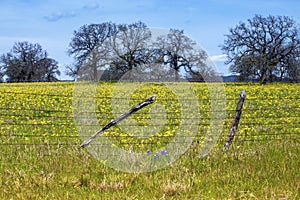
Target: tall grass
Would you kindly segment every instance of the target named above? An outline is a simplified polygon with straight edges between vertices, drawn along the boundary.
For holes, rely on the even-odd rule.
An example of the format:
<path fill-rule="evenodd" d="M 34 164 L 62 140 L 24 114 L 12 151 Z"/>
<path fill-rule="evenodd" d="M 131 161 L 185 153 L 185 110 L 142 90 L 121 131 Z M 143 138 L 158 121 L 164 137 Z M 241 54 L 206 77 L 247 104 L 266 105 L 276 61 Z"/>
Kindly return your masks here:
<path fill-rule="evenodd" d="M 295 140 L 289 141 L 275 141 L 259 143 L 247 143 L 240 146 L 232 146 L 232 150 L 225 152 L 217 148 L 207 157 L 196 159 L 192 149 L 184 156 L 171 166 L 161 170 L 147 173 L 130 173 L 118 172 L 113 169 L 108 168 L 100 162 L 90 156 L 86 151 L 73 146 L 64 147 L 26 146 L 9 150 L 10 158 L 6 155 L 1 154 L 1 191 L 0 195 L 1 199 L 127 199 L 255 199 L 299 199 L 300 174 L 299 169 L 300 164 L 299 153 L 299 141 Z"/>

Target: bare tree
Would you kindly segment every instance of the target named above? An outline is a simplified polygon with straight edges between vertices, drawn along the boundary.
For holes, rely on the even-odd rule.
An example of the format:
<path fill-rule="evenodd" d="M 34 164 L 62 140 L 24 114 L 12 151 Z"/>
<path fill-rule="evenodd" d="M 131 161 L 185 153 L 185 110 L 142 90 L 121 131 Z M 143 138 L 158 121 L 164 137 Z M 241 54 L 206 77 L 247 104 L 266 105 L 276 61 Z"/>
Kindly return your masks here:
<path fill-rule="evenodd" d="M 160 59 L 156 62 L 162 62 L 166 65 L 173 69 L 174 69 L 175 73 L 176 79 L 179 79 L 180 70 L 183 69 L 187 73 L 185 77 L 193 77 L 193 79 L 197 79 L 199 81 L 203 81 L 203 77 L 210 75 L 207 73 L 214 74 L 213 69 L 209 69 L 206 63 L 208 56 L 205 51 L 197 47 L 195 42 L 186 36 L 184 34 L 183 30 L 170 29 L 170 33 L 165 36 L 158 37 L 154 44 L 155 48 L 157 48 L 160 55 Z"/>
<path fill-rule="evenodd" d="M 272 16 L 264 17 L 256 14 L 255 17 L 247 21 L 247 23 L 241 22 L 235 27 L 230 29 L 230 34 L 226 35 L 226 39 L 222 48 L 222 49 L 228 56 L 227 64 L 232 63 L 231 70 L 233 72 L 240 73 L 240 78 L 244 80 L 258 79 L 262 82 L 273 81 L 279 78 L 281 79 L 286 78 L 292 78 L 288 72 L 297 70 L 295 65 L 292 65 L 293 61 L 299 58 L 299 50 L 300 46 L 299 33 L 299 29 L 296 25 L 296 22 L 290 18 L 285 16 Z"/>
<path fill-rule="evenodd" d="M 174 70 L 167 70 L 174 73 L 178 80 L 181 68 L 186 72 L 188 78 L 193 77 L 193 80 L 202 80 L 206 76 L 210 76 L 215 74 L 214 70 L 210 69 L 206 62 L 208 58 L 207 54 L 201 49 L 196 47 L 196 43 L 184 35 L 182 31 L 171 29 L 169 35 L 159 37 L 153 42 L 150 29 L 142 21 L 130 24 L 123 24 L 117 25 L 109 23 L 94 25 L 84 26 L 78 31 L 74 33 L 74 37 L 70 45 L 69 54 L 75 56 L 77 63 L 73 69 L 69 68 L 69 75 L 76 75 L 81 68 L 81 74 L 90 80 L 99 80 L 98 73 L 101 70 L 101 79 L 106 80 L 116 80 L 123 76 L 126 72 L 132 71 L 134 69 L 140 68 L 139 72 L 149 72 L 149 67 L 154 66 L 158 67 L 161 63 L 162 72 L 166 73 L 166 67 Z M 147 79 L 150 77 L 142 76 Z M 86 76 L 92 76 L 91 78 Z"/>
<path fill-rule="evenodd" d="M 111 37 L 108 44 L 111 48 L 111 71 L 119 71 L 121 74 L 131 70 L 135 67 L 144 64 L 148 63 L 151 56 L 149 46 L 151 37 L 151 33 L 145 24 L 141 22 L 131 24 L 127 25 L 126 24 L 118 25 L 118 33 Z"/>
<path fill-rule="evenodd" d="M 104 44 L 107 39 L 117 33 L 116 25 L 110 22 L 106 22 L 107 23 L 84 25 L 80 27 L 78 31 L 74 31 L 72 40 L 69 45 L 68 54 L 74 56 L 75 62 L 73 65 L 67 67 L 67 75 L 74 77 L 77 75 L 81 67 L 89 68 L 93 80 L 97 80 L 99 78 L 98 75 L 99 68 L 105 66 L 105 61 L 107 57 L 108 51 Z"/>
<path fill-rule="evenodd" d="M 53 59 L 49 58 L 47 52 L 43 50 L 40 44 L 32 44 L 26 41 L 20 42 L 15 43 L 15 44 L 10 52 L 2 55 L 0 59 L 0 62 L 4 64 L 2 66 L 4 69 L 4 73 L 7 77 L 7 81 L 13 82 L 44 81 L 57 81 L 56 75 L 60 75 L 60 71 L 58 69 L 58 62 Z"/>

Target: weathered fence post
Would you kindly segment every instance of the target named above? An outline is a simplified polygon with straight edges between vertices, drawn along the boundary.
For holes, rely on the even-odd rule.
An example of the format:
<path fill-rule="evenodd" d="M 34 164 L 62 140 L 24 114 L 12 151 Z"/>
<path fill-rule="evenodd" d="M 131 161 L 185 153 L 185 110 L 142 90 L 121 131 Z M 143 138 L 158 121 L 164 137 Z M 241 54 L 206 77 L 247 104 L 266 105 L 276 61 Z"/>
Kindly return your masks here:
<path fill-rule="evenodd" d="M 232 143 L 234 137 L 237 130 L 238 126 L 242 111 L 243 104 L 246 96 L 246 92 L 244 90 L 242 91 L 241 91 L 239 96 L 238 99 L 238 105 L 237 103 L 236 109 L 235 116 L 231 125 L 230 128 L 229 132 L 224 145 L 223 150 L 227 150 L 230 146 Z"/>
<path fill-rule="evenodd" d="M 107 124 L 101 129 L 94 134 L 89 138 L 83 142 L 83 143 L 79 146 L 83 148 L 90 144 L 94 138 L 98 135 L 102 133 L 106 130 L 110 128 L 110 127 L 115 125 L 129 116 L 139 110 L 148 105 L 155 102 L 155 96 L 151 96 L 149 97 L 143 101 L 130 108 L 129 110 L 122 114 L 118 117 Z"/>

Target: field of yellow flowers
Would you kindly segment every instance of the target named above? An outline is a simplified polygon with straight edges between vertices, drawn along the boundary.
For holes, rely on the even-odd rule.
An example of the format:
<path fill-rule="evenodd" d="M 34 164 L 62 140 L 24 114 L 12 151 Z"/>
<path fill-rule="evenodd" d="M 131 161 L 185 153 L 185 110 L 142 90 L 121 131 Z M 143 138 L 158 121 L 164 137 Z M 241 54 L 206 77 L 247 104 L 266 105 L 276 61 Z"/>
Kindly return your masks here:
<path fill-rule="evenodd" d="M 116 171 L 98 160 L 88 150 L 78 147 L 90 134 L 82 136 L 77 120 L 84 115 L 84 111 L 76 110 L 83 100 L 77 96 L 75 83 L 0 83 L 0 199 L 157 199 L 297 199 L 300 194 L 300 148 L 300 84 L 276 83 L 263 85 L 254 83 L 227 83 L 218 88 L 224 89 L 224 96 L 219 95 L 222 91 L 215 93 L 205 83 L 174 83 L 166 87 L 164 83 L 146 83 L 129 92 L 123 88 L 134 87 L 123 84 L 115 90 L 115 83 L 98 83 L 94 98 L 91 117 L 95 114 L 97 126 L 84 124 L 84 130 L 97 130 L 128 109 L 151 95 L 156 95 L 155 104 L 144 108 L 120 124 L 111 128 L 98 138 L 108 138 L 112 145 L 125 150 L 156 157 L 156 151 L 175 141 L 184 143 L 188 143 L 189 147 L 183 155 L 178 155 L 172 165 L 157 171 L 142 173 L 127 173 Z M 235 112 L 238 96 L 241 90 L 247 91 L 239 126 L 231 148 L 227 152 L 221 151 Z M 203 146 L 205 134 L 212 131 L 214 113 L 220 113 L 222 126 L 217 132 L 217 140 L 208 156 L 198 156 Z M 166 157 L 172 156 L 168 149 L 160 154 Z M 225 106 L 213 108 L 216 102 Z M 175 138 L 182 133 L 182 139 Z M 190 136 L 193 140 L 189 145 Z"/>

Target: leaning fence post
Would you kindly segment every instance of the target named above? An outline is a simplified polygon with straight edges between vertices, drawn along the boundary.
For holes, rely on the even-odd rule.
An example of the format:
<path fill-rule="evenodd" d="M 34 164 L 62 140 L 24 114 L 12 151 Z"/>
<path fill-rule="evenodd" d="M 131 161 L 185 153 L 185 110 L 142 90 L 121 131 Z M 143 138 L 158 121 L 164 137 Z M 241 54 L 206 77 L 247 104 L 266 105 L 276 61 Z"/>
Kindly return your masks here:
<path fill-rule="evenodd" d="M 241 116 L 243 104 L 246 96 L 246 92 L 243 90 L 242 90 L 238 98 L 238 102 L 236 108 L 235 116 L 231 125 L 230 128 L 229 132 L 224 145 L 223 150 L 225 150 L 229 148 L 232 143 L 234 136 L 238 127 L 239 121 Z"/>
<path fill-rule="evenodd" d="M 102 133 L 106 130 L 115 125 L 129 116 L 142 108 L 152 103 L 154 103 L 155 99 L 156 99 L 155 96 L 150 96 L 148 98 L 132 107 L 127 111 L 122 114 L 118 117 L 114 119 L 103 127 L 103 128 L 98 131 L 82 143 L 82 144 L 79 146 L 83 148 L 90 144 L 95 137 L 96 139 L 96 136 Z"/>

